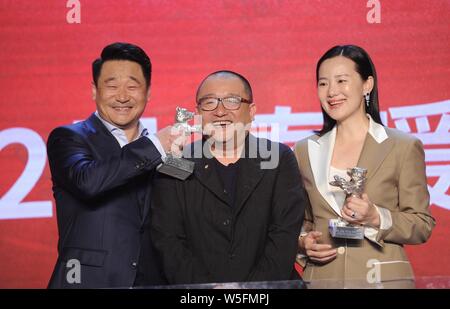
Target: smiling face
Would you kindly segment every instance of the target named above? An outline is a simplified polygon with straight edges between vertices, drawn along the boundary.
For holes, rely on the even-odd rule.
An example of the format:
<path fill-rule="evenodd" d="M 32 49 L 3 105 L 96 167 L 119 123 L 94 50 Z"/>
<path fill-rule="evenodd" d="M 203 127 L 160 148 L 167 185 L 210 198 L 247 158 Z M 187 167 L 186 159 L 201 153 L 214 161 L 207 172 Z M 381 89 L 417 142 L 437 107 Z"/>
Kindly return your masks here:
<path fill-rule="evenodd" d="M 126 60 L 110 60 L 103 63 L 97 84 L 92 86 L 92 92 L 93 98 L 96 102 L 98 112 L 101 118 L 113 125 L 126 131 L 132 131 L 137 130 L 137 126 L 139 119 L 144 111 L 148 99 L 149 89 L 147 89 L 145 79 L 141 68 L 138 63 Z"/>
<path fill-rule="evenodd" d="M 246 132 L 252 121 L 256 112 L 256 107 L 254 103 L 241 103 L 239 109 L 235 110 L 228 110 L 224 108 L 223 103 L 219 103 L 216 109 L 209 111 L 204 111 L 197 107 L 197 111 L 202 117 L 202 123 L 204 134 L 213 138 L 215 142 L 224 143 L 234 141 L 240 144 L 245 137 Z M 242 82 L 239 78 L 232 76 L 209 76 L 203 83 L 198 92 L 197 100 L 207 97 L 222 98 L 233 96 L 249 100 L 248 94 Z"/>
<path fill-rule="evenodd" d="M 320 66 L 318 76 L 318 95 L 323 109 L 330 117 L 338 122 L 341 122 L 353 117 L 365 116 L 364 99 L 364 94 L 371 91 L 373 87 L 373 78 L 369 77 L 365 82 L 356 70 L 355 63 L 351 60 L 342 56 L 338 56 L 325 60 Z"/>

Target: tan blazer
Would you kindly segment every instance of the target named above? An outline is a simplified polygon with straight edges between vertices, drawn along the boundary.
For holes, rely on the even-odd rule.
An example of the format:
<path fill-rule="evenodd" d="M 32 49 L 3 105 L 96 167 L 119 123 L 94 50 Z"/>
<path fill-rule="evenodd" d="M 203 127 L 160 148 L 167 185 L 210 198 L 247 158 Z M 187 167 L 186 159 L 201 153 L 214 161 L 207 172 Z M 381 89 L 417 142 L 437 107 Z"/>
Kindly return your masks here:
<path fill-rule="evenodd" d="M 414 276 L 411 266 L 403 249 L 403 244 L 419 244 L 425 242 L 430 236 L 436 220 L 429 213 L 429 196 L 425 171 L 423 144 L 417 138 L 399 131 L 381 126 L 370 119 L 369 130 L 357 165 L 368 169 L 366 187 L 365 191 L 374 204 L 389 211 L 392 219 L 392 226 L 386 230 L 379 230 L 375 242 L 365 238 L 361 240 L 348 240 L 331 237 L 328 230 L 328 220 L 340 216 L 340 208 L 327 186 L 330 164 L 334 147 L 336 128 L 321 137 L 314 135 L 297 143 L 295 149 L 296 155 L 310 201 L 312 207 L 306 213 L 303 231 L 317 230 L 323 233 L 320 243 L 328 243 L 339 250 L 336 259 L 322 266 L 308 261 L 303 275 L 306 281 L 329 279 L 330 287 L 362 287 L 366 284 L 385 284 L 402 280 L 413 282 Z"/>

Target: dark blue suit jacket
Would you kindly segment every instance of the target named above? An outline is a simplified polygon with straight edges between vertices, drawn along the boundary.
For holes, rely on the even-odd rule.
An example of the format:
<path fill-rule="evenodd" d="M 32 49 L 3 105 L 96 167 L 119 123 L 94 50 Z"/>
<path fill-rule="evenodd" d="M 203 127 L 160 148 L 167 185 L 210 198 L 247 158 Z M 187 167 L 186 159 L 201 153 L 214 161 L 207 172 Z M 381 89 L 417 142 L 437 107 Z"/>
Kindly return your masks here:
<path fill-rule="evenodd" d="M 165 281 L 154 255 L 150 234 L 148 213 L 152 179 L 157 165 L 161 163 L 161 156 L 157 149 L 148 138 L 142 137 L 121 148 L 115 138 L 94 114 L 86 120 L 72 125 L 57 128 L 51 132 L 47 144 L 48 154 L 53 184 L 53 190 L 56 206 L 59 235 L 58 248 L 59 255 L 49 284 L 50 288 L 128 287 L 137 284 L 143 285 L 164 284 Z M 68 283 L 67 274 L 73 267 L 66 262 L 74 258 L 80 262 L 80 283 Z"/>

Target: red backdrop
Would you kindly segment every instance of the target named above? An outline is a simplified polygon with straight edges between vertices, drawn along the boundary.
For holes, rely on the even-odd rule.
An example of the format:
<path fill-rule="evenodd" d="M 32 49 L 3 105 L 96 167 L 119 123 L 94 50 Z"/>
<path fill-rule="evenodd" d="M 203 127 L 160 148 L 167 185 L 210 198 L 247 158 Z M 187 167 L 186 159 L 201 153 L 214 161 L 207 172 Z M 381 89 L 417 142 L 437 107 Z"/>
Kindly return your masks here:
<path fill-rule="evenodd" d="M 388 125 L 416 134 L 425 144 L 433 214 L 438 222 L 430 240 L 424 245 L 406 247 L 417 276 L 450 275 L 450 201 L 449 194 L 450 172 L 450 91 L 448 79 L 450 75 L 450 51 L 449 34 L 450 4 L 449 0 L 413 1 L 358 0 L 326 1 L 239 0 L 129 1 L 82 0 L 14 1 L 0 0 L 1 113 L 0 122 L 0 287 L 45 287 L 56 259 L 57 229 L 49 169 L 45 151 L 45 142 L 52 128 L 88 117 L 96 109 L 90 93 L 91 63 L 105 45 L 115 41 L 126 41 L 140 45 L 148 52 L 154 65 L 151 98 L 144 116 L 149 129 L 160 128 L 171 123 L 176 105 L 193 109 L 196 87 L 205 75 L 218 69 L 230 69 L 241 73 L 251 81 L 258 110 L 257 123 L 277 123 L 280 141 L 290 144 L 320 125 L 321 119 L 315 86 L 315 62 L 329 47 L 339 44 L 356 44 L 365 48 L 372 57 L 378 71 L 381 107 Z"/>

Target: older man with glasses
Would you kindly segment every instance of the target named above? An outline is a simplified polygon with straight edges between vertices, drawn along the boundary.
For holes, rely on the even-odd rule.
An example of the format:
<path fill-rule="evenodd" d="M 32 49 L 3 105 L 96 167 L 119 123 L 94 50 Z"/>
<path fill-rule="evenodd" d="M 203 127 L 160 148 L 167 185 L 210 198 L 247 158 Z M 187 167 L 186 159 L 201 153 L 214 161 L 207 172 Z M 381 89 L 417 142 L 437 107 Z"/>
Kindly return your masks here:
<path fill-rule="evenodd" d="M 198 114 L 202 116 L 203 138 L 185 149 L 184 157 L 196 163 L 193 174 L 184 181 L 162 175 L 156 180 L 152 208 L 152 235 L 155 246 L 163 262 L 163 270 L 170 284 L 283 280 L 300 279 L 294 268 L 299 232 L 308 200 L 304 190 L 294 154 L 288 146 L 255 137 L 249 131 L 256 109 L 250 84 L 242 75 L 229 71 L 218 71 L 207 76 L 199 86 L 196 97 Z M 277 164 L 266 165 L 274 156 Z"/>

